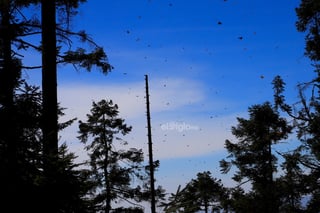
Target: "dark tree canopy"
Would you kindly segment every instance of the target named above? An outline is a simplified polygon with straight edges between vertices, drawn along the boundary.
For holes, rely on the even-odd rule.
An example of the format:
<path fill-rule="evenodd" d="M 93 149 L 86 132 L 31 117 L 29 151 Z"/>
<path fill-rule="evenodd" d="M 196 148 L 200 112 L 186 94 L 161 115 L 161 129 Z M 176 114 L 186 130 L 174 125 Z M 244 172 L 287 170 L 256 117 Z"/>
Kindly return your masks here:
<path fill-rule="evenodd" d="M 296 149 L 283 155 L 286 160 L 282 167 L 286 170 L 286 176 L 281 178 L 286 182 L 282 181 L 280 186 L 291 195 L 290 201 L 290 205 L 287 205 L 287 208 L 295 209 L 300 207 L 299 197 L 305 196 L 309 197 L 307 204 L 307 210 L 311 212 L 319 211 L 318 201 L 320 190 L 318 182 L 320 177 L 319 173 L 320 169 L 320 142 L 319 125 L 320 121 L 319 82 L 318 78 L 306 83 L 302 83 L 297 86 L 298 90 L 298 101 L 294 104 L 291 105 L 287 103 L 283 94 L 285 89 L 285 82 L 278 76 L 273 80 L 275 95 L 275 99 L 280 109 L 289 115 L 294 122 L 294 128 L 297 138 L 301 142 Z M 291 185 L 291 190 L 287 187 Z"/>
<path fill-rule="evenodd" d="M 278 212 L 278 201 L 276 197 L 276 192 L 273 173 L 277 171 L 277 167 L 276 165 L 277 159 L 272 150 L 272 146 L 281 140 L 286 139 L 288 135 L 291 131 L 291 127 L 287 123 L 285 119 L 280 117 L 273 107 L 268 102 L 260 105 L 255 105 L 249 108 L 249 119 L 237 118 L 239 124 L 235 127 L 232 127 L 232 134 L 236 136 L 239 142 L 233 143 L 227 139 L 225 146 L 230 155 L 227 158 L 231 161 L 222 160 L 220 163 L 223 173 L 227 173 L 233 165 L 238 169 L 232 178 L 241 184 L 247 182 L 251 183 L 254 194 L 254 198 L 257 203 L 256 207 L 261 212 Z"/>
<path fill-rule="evenodd" d="M 319 49 L 320 43 L 320 2 L 317 0 L 302 0 L 298 8 L 296 8 L 296 12 L 298 17 L 298 22 L 297 20 L 296 24 L 298 31 L 302 32 L 306 32 L 306 42 L 305 53 L 311 60 L 315 61 L 319 61 L 320 59 L 320 47 Z"/>
<path fill-rule="evenodd" d="M 220 180 L 212 177 L 210 171 L 205 171 L 207 172 L 198 173 L 196 179 L 192 179 L 181 191 L 179 186 L 177 193 L 170 196 L 168 203 L 163 203 L 164 211 L 168 213 L 179 212 L 187 212 L 194 213 L 202 210 L 207 213 L 222 209 L 222 202 L 225 190 Z"/>
<path fill-rule="evenodd" d="M 76 69 L 92 71 L 95 66 L 105 75 L 114 68 L 109 64 L 107 56 L 102 47 L 95 43 L 84 30 L 74 31 L 70 24 L 79 6 L 87 0 L 0 0 L 0 117 L 1 121 L 0 144 L 0 198 L 1 202 L 0 211 L 5 212 L 9 207 L 12 212 L 111 212 L 144 212 L 138 202 L 150 200 L 150 184 L 148 177 L 148 168 L 143 165 L 143 152 L 139 149 L 126 147 L 128 143 L 120 138 L 132 130 L 119 115 L 118 106 L 111 101 L 104 100 L 94 103 L 86 121 L 79 121 L 79 138 L 86 146 L 90 159 L 86 169 L 79 169 L 80 164 L 75 163 L 76 155 L 68 151 L 66 144 L 58 145 L 58 132 L 72 123 L 74 120 L 58 124 L 58 118 L 64 114 L 58 105 L 57 94 L 57 64 L 67 65 L 71 64 Z M 298 101 L 293 105 L 286 103 L 285 91 L 285 82 L 277 75 L 274 80 L 274 106 L 268 102 L 249 107 L 249 118 L 238 118 L 238 125 L 231 129 L 237 141 L 226 140 L 225 146 L 229 154 L 220 164 L 223 173 L 230 173 L 232 165 L 236 167 L 233 179 L 239 184 L 232 188 L 224 188 L 221 181 L 211 176 L 210 172 L 199 173 L 182 189 L 171 195 L 168 202 L 164 204 L 166 212 L 212 212 L 219 211 L 243 213 L 254 212 L 268 213 L 287 212 L 320 212 L 320 186 L 320 64 L 320 0 L 302 0 L 296 11 L 298 19 L 296 23 L 297 30 L 306 34 L 305 55 L 312 60 L 318 76 L 308 82 L 298 84 Z M 21 76 L 22 70 L 43 69 L 43 92 L 36 86 L 29 85 Z M 293 130 L 300 145 L 284 153 L 275 149 L 275 145 L 286 139 Z M 43 55 L 43 60 L 37 64 L 24 64 L 23 57 L 30 50 Z M 113 202 L 127 202 L 134 207 L 113 208 Z M 286 119 L 280 116 L 280 110 L 286 113 L 292 122 L 292 126 L 288 124 Z M 161 199 L 164 192 L 160 186 L 157 190 L 157 200 Z M 251 188 L 246 191 L 243 187 L 247 182 Z M 75 39 L 85 43 L 79 47 Z M 155 168 L 159 166 L 159 161 L 154 161 Z M 278 160 L 280 156 L 282 161 L 279 167 Z M 141 181 L 133 183 L 133 179 Z"/>
<path fill-rule="evenodd" d="M 119 149 L 119 147 L 127 145 L 127 142 L 121 139 L 119 135 L 126 135 L 131 131 L 131 127 L 126 125 L 124 119 L 119 118 L 118 106 L 111 101 L 103 100 L 92 104 L 91 114 L 87 114 L 87 121 L 85 122 L 79 121 L 79 139 L 86 144 L 86 149 L 88 150 L 90 159 L 89 163 L 91 167 L 93 177 L 96 181 L 96 187 L 94 197 L 94 201 L 97 211 L 103 211 L 107 213 L 111 212 L 112 208 L 112 201 L 129 201 L 130 199 L 137 200 L 139 199 L 138 194 L 140 194 L 140 186 L 133 186 L 132 181 L 134 177 L 140 178 L 144 175 L 141 172 L 143 159 L 143 155 L 142 151 L 135 148 L 123 149 Z"/>
<path fill-rule="evenodd" d="M 77 212 L 86 211 L 85 196 L 90 187 L 86 180 L 86 175 L 74 165 L 72 154 L 68 154 L 66 146 L 58 147 L 58 139 L 57 134 L 60 129 L 69 125 L 71 121 L 58 125 L 58 117 L 60 113 L 54 92 L 56 89 L 55 72 L 52 72 L 57 63 L 73 63 L 89 70 L 95 64 L 102 69 L 103 73 L 110 71 L 111 67 L 107 62 L 106 55 L 101 47 L 99 47 L 82 31 L 75 33 L 69 30 L 69 18 L 76 14 L 76 9 L 83 0 L 68 0 L 50 1 L 30 0 L 26 1 L 4 0 L 0 2 L 0 116 L 2 124 L 0 138 L 0 167 L 2 172 L 0 176 L 2 208 L 7 210 L 9 206 L 13 212 L 20 212 L 20 208 L 27 212 Z M 21 78 L 21 69 L 27 69 L 42 68 L 43 64 L 32 66 L 24 66 L 22 59 L 25 53 L 33 49 L 46 56 L 44 68 L 48 71 L 43 77 L 48 80 L 43 84 L 50 89 L 41 93 L 38 88 L 28 85 Z M 90 52 L 80 51 L 77 58 L 73 59 L 71 54 L 67 60 L 62 60 L 71 51 L 71 47 L 64 44 L 71 44 L 71 37 L 81 37 L 81 41 L 87 41 L 95 45 L 94 51 Z M 31 8 L 35 5 L 44 5 L 40 3 L 52 3 L 49 8 L 43 9 L 45 15 L 50 18 L 51 22 L 40 22 L 40 11 Z M 64 22 L 55 23 L 55 8 L 58 12 L 58 20 Z M 58 54 L 63 45 L 67 47 L 65 53 Z M 48 152 L 56 154 L 54 159 L 48 159 Z M 53 121 L 50 128 L 44 128 L 49 120 Z M 55 135 L 48 146 L 48 135 Z M 41 41 L 40 36 L 44 32 L 46 40 Z M 48 43 L 52 51 L 48 55 Z M 61 191 L 66 191 L 63 195 L 57 196 Z M 55 39 L 60 45 L 56 47 Z M 47 106 L 51 108 L 48 112 Z M 45 167 L 46 174 L 43 173 Z M 51 119 L 47 118 L 49 114 Z M 20 205 L 11 205 L 16 203 Z"/>

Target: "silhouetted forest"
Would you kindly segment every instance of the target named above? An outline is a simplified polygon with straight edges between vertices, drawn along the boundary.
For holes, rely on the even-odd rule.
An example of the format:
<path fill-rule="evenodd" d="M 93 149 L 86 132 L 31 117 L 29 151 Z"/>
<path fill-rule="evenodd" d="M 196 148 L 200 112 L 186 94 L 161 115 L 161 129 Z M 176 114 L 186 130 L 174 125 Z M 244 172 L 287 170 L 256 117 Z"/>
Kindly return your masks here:
<path fill-rule="evenodd" d="M 87 0 L 0 0 L 0 181 L 0 212 L 46 212 L 50 213 L 67 212 L 103 212 L 107 213 L 126 212 L 144 212 L 143 202 L 151 202 L 149 165 L 145 165 L 142 150 L 130 146 L 130 141 L 124 141 L 120 137 L 130 133 L 132 128 L 120 117 L 117 104 L 110 100 L 99 100 L 93 103 L 86 120 L 80 121 L 73 119 L 60 124 L 57 119 L 64 115 L 64 108 L 58 104 L 57 91 L 57 65 L 73 65 L 76 70 L 91 71 L 94 66 L 105 76 L 113 69 L 103 48 L 96 43 L 84 30 L 74 31 L 69 27 L 73 16 L 77 16 L 77 8 Z M 293 212 L 320 213 L 320 21 L 320 0 L 301 0 L 300 6 L 296 8 L 297 20 L 296 25 L 297 31 L 305 34 L 305 54 L 312 62 L 315 78 L 297 85 L 297 100 L 293 103 L 287 103 L 285 93 L 285 83 L 279 74 L 273 78 L 274 99 L 248 107 L 248 118 L 237 118 L 238 124 L 231 129 L 236 141 L 226 140 L 225 145 L 228 155 L 220 161 L 221 172 L 225 174 L 230 172 L 237 185 L 231 188 L 223 185 L 222 181 L 216 178 L 208 171 L 200 171 L 185 187 L 177 186 L 177 192 L 166 196 L 165 191 L 160 185 L 156 190 L 157 206 L 167 213 L 182 212 L 234 212 L 238 213 L 257 212 L 262 213 Z M 75 163 L 76 154 L 68 151 L 68 147 L 65 143 L 59 145 L 58 132 L 74 123 L 79 122 L 78 138 L 85 146 L 89 160 L 82 163 Z M 30 85 L 22 76 L 22 70 L 34 70 L 42 73 L 42 85 Z M 274 145 L 287 140 L 292 134 L 299 143 L 293 150 L 284 152 L 276 149 Z M 22 59 L 30 50 L 41 55 L 41 64 L 27 66 L 22 63 Z M 72 45 L 75 39 L 90 45 L 88 49 Z M 130 207 L 113 205 L 125 200 Z M 159 169 L 159 161 L 154 161 L 154 167 Z M 114 143 L 122 149 L 115 149 Z"/>

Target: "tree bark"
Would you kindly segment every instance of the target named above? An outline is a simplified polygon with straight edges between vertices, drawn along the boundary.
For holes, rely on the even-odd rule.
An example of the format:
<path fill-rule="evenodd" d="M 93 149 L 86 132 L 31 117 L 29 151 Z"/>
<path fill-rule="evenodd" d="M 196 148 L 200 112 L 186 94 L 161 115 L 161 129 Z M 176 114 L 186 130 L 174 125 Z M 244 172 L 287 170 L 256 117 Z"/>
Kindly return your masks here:
<path fill-rule="evenodd" d="M 109 167 L 109 154 L 110 146 L 108 141 L 107 140 L 106 124 L 105 123 L 106 119 L 104 114 L 103 116 L 103 129 L 102 138 L 104 145 L 105 150 L 104 169 L 105 182 L 106 192 L 106 200 L 105 213 L 109 213 L 111 209 L 111 191 L 109 175 L 108 169 Z"/>
<path fill-rule="evenodd" d="M 14 91 L 19 74 L 19 67 L 13 63 L 11 45 L 12 38 L 13 38 L 10 21 L 11 17 L 10 11 L 11 1 L 9 0 L 2 0 L 0 4 L 1 23 L 0 27 L 0 42 L 1 46 L 0 59 L 0 101 L 2 113 L 1 122 L 2 122 L 1 129 L 0 143 L 1 149 L 1 168 L 5 170 L 2 171 L 1 178 L 2 189 L 1 194 L 1 199 L 5 205 L 14 201 L 17 191 L 17 140 L 14 105 Z"/>
<path fill-rule="evenodd" d="M 42 104 L 43 109 L 42 116 L 42 122 L 41 126 L 43 135 L 43 152 L 44 174 L 46 182 L 45 186 L 43 200 L 44 198 L 45 211 L 49 213 L 54 213 L 58 212 L 59 206 L 59 198 L 57 195 L 59 186 L 56 183 L 57 170 L 58 142 L 58 115 L 57 92 L 57 75 L 56 56 L 57 52 L 56 43 L 56 15 L 55 0 L 41 0 L 41 14 L 42 36 L 42 99 L 43 97 Z"/>
<path fill-rule="evenodd" d="M 44 152 L 45 156 L 53 156 L 57 154 L 58 150 L 58 114 L 57 91 L 57 75 L 56 56 L 57 52 L 56 43 L 56 17 L 55 0 L 42 0 L 42 43 L 42 80 L 43 102 L 43 120 L 42 124 L 43 138 L 43 144 Z"/>

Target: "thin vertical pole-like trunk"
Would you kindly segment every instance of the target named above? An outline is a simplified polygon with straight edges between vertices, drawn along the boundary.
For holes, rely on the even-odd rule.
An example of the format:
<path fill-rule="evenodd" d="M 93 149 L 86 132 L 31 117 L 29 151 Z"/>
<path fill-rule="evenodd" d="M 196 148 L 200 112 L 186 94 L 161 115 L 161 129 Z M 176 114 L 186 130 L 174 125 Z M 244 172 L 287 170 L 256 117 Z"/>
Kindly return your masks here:
<path fill-rule="evenodd" d="M 273 170 L 272 153 L 272 140 L 269 145 L 269 170 L 270 168 L 269 175 L 269 181 L 270 193 L 271 207 L 270 212 L 275 213 L 277 213 L 279 211 L 277 203 L 277 199 L 275 195 L 275 186 L 273 178 Z"/>
<path fill-rule="evenodd" d="M 104 131 L 102 137 L 104 145 L 105 151 L 104 168 L 104 173 L 106 192 L 106 198 L 105 213 L 109 213 L 111 209 L 111 190 L 109 176 L 108 168 L 109 166 L 109 154 L 110 146 L 107 140 L 106 133 L 105 115 L 103 115 L 103 129 Z"/>
<path fill-rule="evenodd" d="M 108 166 L 109 150 L 109 149 L 107 146 L 107 148 L 104 161 L 104 172 L 105 180 L 106 194 L 106 198 L 105 213 L 109 213 L 111 209 L 111 190 L 109 177 L 108 168 L 109 164 Z M 105 144 L 107 144 L 106 142 Z"/>
<path fill-rule="evenodd" d="M 148 136 L 148 140 L 149 158 L 150 178 L 151 196 L 151 213 L 155 213 L 156 211 L 155 191 L 154 182 L 155 182 L 154 177 L 154 170 L 153 157 L 152 142 L 151 127 L 150 108 L 149 96 L 148 79 L 148 75 L 145 75 L 146 89 L 146 96 L 147 114 L 147 120 Z"/>
<path fill-rule="evenodd" d="M 267 178 L 266 190 L 267 192 L 266 203 L 268 203 L 268 205 L 266 211 L 269 213 L 277 213 L 278 211 L 277 202 L 275 195 L 275 191 L 273 177 L 273 167 L 272 156 L 273 158 L 272 151 L 272 140 L 268 141 L 267 153 L 268 155 L 268 160 L 267 165 L 268 163 L 268 168 L 267 173 L 268 171 Z M 268 133 L 269 136 L 272 133 Z"/>
<path fill-rule="evenodd" d="M 205 213 L 208 213 L 208 201 L 205 201 Z"/>

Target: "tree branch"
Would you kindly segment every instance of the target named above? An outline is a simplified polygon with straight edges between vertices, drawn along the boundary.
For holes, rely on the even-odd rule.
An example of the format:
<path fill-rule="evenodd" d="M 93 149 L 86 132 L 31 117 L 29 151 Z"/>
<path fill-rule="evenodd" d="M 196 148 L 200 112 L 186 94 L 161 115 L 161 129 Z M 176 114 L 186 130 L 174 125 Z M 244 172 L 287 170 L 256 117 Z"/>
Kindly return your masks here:
<path fill-rule="evenodd" d="M 28 70 L 33 69 L 39 69 L 43 67 L 40 65 L 38 66 L 21 66 L 22 69 L 30 69 Z"/>

